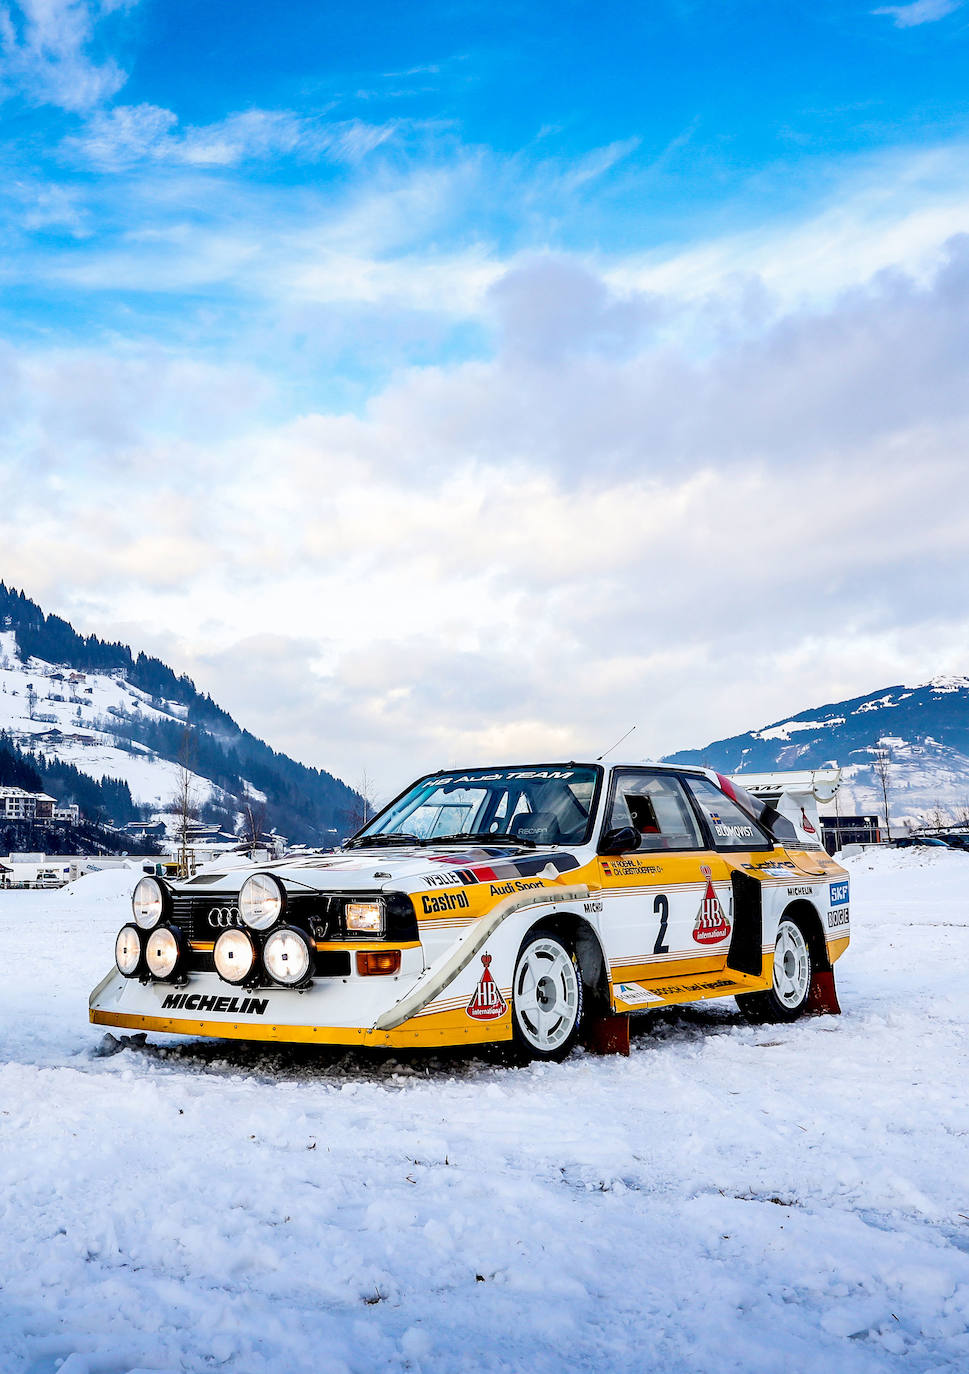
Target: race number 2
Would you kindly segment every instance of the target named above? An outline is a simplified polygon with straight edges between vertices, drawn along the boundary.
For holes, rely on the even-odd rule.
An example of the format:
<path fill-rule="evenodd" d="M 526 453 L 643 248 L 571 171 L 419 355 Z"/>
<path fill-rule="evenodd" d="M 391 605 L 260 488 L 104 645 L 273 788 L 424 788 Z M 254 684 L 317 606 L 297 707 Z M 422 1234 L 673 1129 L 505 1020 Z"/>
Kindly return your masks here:
<path fill-rule="evenodd" d="M 665 894 L 657 894 L 654 899 L 653 908 L 654 914 L 659 915 L 660 919 L 659 929 L 653 949 L 653 953 L 657 955 L 668 953 L 670 949 L 665 942 L 667 931 L 669 912 L 669 900 Z"/>

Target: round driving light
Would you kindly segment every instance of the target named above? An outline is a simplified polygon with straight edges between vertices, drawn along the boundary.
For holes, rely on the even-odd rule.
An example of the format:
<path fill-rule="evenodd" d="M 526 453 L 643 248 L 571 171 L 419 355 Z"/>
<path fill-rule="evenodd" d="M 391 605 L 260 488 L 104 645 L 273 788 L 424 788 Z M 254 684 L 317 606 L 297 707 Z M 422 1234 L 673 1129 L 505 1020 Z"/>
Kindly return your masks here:
<path fill-rule="evenodd" d="M 119 970 L 125 977 L 130 978 L 136 976 L 140 969 L 142 957 L 141 937 L 136 927 L 132 925 L 126 925 L 120 931 L 116 939 L 115 951 L 116 963 Z"/>
<path fill-rule="evenodd" d="M 153 977 L 159 980 L 168 980 L 176 973 L 181 957 L 181 949 L 179 941 L 174 931 L 167 927 L 157 927 L 148 934 L 145 943 L 145 957 L 148 968 Z"/>
<path fill-rule="evenodd" d="M 256 949 L 252 938 L 245 932 L 236 928 L 224 930 L 215 942 L 213 954 L 216 971 L 223 980 L 234 985 L 241 984 L 251 973 L 256 960 Z"/>
<path fill-rule="evenodd" d="M 266 971 L 273 980 L 284 986 L 294 987 L 307 979 L 312 965 L 312 947 L 307 936 L 303 932 L 291 927 L 281 927 L 273 932 L 268 938 L 263 949 L 263 961 Z"/>
<path fill-rule="evenodd" d="M 252 929 L 262 931 L 268 929 L 284 913 L 286 902 L 286 893 L 280 882 L 273 876 L 262 873 L 255 873 L 242 884 L 239 894 L 239 910 L 242 920 Z"/>
<path fill-rule="evenodd" d="M 139 927 L 146 930 L 154 928 L 160 921 L 164 913 L 165 901 L 165 893 L 160 883 L 154 877 L 144 877 L 137 883 L 132 896 L 132 907 L 135 919 Z"/>

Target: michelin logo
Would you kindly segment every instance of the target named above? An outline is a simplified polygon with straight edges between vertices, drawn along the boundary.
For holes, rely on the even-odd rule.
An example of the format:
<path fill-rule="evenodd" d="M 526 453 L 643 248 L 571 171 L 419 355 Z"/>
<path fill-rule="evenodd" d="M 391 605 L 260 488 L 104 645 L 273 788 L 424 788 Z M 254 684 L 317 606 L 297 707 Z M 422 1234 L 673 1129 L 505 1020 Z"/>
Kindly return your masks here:
<path fill-rule="evenodd" d="M 208 1011 L 246 1015 L 264 1015 L 269 1005 L 268 999 L 264 998 L 247 997 L 240 1000 L 236 997 L 227 996 L 175 993 L 166 995 L 162 1004 L 162 1009 L 174 1009 L 190 1011 Z"/>

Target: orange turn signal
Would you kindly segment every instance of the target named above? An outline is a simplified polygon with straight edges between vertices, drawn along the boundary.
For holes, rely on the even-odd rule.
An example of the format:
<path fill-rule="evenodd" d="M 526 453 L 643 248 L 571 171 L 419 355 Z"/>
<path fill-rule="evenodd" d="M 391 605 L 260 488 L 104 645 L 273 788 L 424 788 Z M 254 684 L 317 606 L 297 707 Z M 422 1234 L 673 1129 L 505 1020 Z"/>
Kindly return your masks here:
<path fill-rule="evenodd" d="M 401 965 L 401 951 L 398 949 L 388 950 L 358 951 L 355 956 L 358 976 L 385 975 L 392 975 L 399 972 Z"/>

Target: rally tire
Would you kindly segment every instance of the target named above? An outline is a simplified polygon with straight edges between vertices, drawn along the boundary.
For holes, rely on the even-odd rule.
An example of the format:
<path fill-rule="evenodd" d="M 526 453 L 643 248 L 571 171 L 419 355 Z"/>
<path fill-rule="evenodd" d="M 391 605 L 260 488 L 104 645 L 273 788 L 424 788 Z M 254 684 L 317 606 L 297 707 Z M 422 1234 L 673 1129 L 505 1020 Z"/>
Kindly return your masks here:
<path fill-rule="evenodd" d="M 735 998 L 741 1011 L 748 1020 L 757 1023 L 792 1022 L 805 1013 L 809 1002 L 814 968 L 810 941 L 801 924 L 791 916 L 783 916 L 779 924 L 775 945 L 772 987 L 766 991 L 741 995 Z"/>
<path fill-rule="evenodd" d="M 512 991 L 512 1019 L 514 1044 L 519 1058 L 526 1060 L 560 1061 L 569 1054 L 580 1034 L 583 1012 L 583 992 L 581 975 L 575 952 L 555 933 L 538 928 L 529 933 L 522 945 L 516 963 Z"/>

